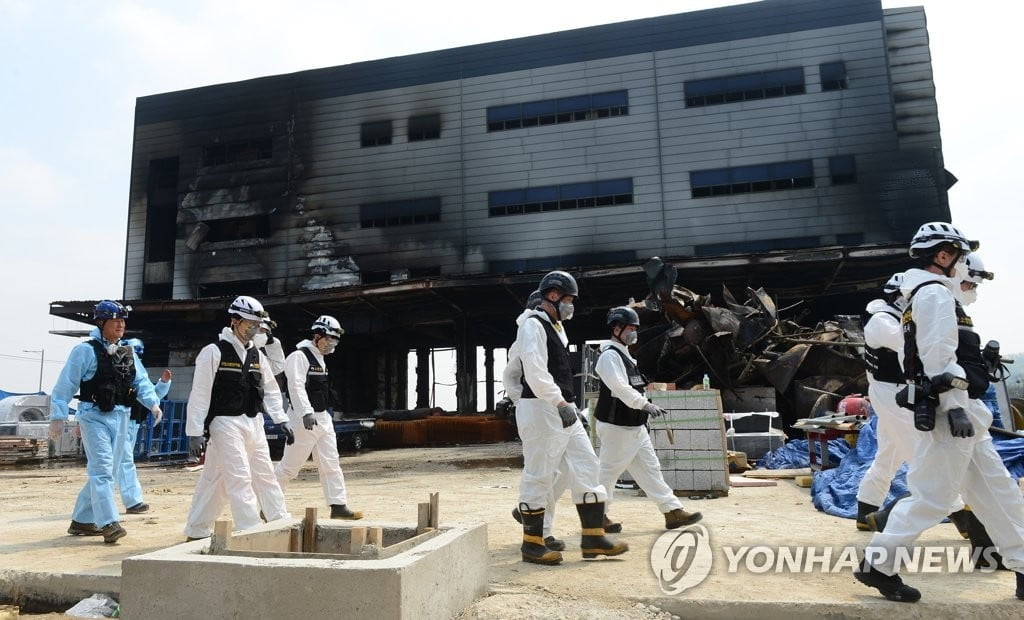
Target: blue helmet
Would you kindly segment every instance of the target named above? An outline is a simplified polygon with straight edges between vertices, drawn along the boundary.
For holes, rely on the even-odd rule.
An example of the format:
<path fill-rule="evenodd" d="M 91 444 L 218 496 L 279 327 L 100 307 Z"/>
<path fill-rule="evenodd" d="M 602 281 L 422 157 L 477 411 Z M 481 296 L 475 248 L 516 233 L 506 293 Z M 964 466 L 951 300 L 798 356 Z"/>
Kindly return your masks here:
<path fill-rule="evenodd" d="M 120 318 L 121 319 L 127 318 L 128 314 L 131 310 L 131 306 L 126 306 L 117 301 L 107 300 L 102 300 L 95 306 L 93 320 L 103 320 Z"/>
<path fill-rule="evenodd" d="M 136 355 L 140 357 L 144 354 L 144 344 L 142 340 L 138 338 L 131 338 L 123 341 L 123 344 L 129 346 L 133 347 Z"/>

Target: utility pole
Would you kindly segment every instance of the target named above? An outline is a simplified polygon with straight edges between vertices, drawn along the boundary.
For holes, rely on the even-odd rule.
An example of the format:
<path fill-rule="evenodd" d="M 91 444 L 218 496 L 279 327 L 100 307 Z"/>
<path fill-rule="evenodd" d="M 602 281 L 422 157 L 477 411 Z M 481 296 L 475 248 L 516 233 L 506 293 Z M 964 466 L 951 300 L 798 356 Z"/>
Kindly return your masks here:
<path fill-rule="evenodd" d="M 45 349 L 40 350 L 23 350 L 23 352 L 33 353 L 37 353 L 41 356 L 40 360 L 39 383 L 38 392 L 42 392 L 43 376 L 44 365 L 45 359 Z"/>

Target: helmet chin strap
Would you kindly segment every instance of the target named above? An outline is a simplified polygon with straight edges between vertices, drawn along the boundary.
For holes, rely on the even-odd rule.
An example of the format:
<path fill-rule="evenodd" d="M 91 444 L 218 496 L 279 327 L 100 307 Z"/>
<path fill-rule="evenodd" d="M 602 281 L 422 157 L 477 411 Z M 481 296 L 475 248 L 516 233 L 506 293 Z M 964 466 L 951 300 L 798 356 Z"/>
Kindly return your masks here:
<path fill-rule="evenodd" d="M 945 276 L 951 278 L 955 269 L 957 263 L 962 254 L 962 250 L 957 250 L 955 257 L 948 267 L 943 267 L 936 259 L 937 253 L 932 256 L 932 264 L 941 270 Z"/>

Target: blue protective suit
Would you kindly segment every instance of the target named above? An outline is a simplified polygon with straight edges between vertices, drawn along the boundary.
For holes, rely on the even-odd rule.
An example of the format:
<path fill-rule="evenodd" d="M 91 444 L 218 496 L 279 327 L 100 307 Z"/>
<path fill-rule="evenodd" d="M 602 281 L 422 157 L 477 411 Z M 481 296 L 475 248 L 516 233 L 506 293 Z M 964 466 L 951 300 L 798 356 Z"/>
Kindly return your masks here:
<path fill-rule="evenodd" d="M 116 474 L 116 482 L 119 488 L 122 501 L 125 508 L 132 507 L 143 502 L 142 488 L 138 478 L 134 457 L 135 446 L 141 424 L 129 419 L 127 425 L 127 431 L 120 459 L 118 463 Z M 155 392 L 160 401 L 165 398 L 172 383 L 159 380 L 154 385 Z M 152 420 L 152 416 L 148 419 Z"/>
<path fill-rule="evenodd" d="M 114 497 L 115 464 L 119 462 L 128 430 L 130 407 L 117 405 L 112 412 L 104 413 L 94 403 L 81 401 L 76 415 L 87 459 L 88 480 L 79 494 L 71 518 L 80 523 L 91 523 L 100 528 L 119 520 Z M 67 420 L 69 403 L 78 392 L 82 381 L 87 381 L 95 375 L 97 368 L 96 354 L 88 342 L 83 342 L 72 349 L 51 394 L 51 420 Z M 139 402 L 151 409 L 159 403 L 155 389 L 139 359 L 133 354 L 136 376 L 133 383 Z M 103 343 L 99 328 L 95 328 L 89 337 Z"/>

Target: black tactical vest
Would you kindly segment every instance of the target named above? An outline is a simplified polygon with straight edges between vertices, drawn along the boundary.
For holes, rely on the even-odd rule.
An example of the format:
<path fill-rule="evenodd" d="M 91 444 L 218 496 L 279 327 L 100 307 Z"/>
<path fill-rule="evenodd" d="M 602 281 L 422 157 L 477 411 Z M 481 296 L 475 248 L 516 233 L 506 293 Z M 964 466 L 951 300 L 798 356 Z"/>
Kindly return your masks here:
<path fill-rule="evenodd" d="M 904 383 L 904 373 L 899 361 L 897 351 L 884 347 L 871 347 L 866 345 L 863 357 L 866 369 L 876 381 L 888 383 Z M 901 319 L 899 315 L 883 310 L 874 314 L 886 314 L 894 317 L 898 323 Z"/>
<path fill-rule="evenodd" d="M 305 387 L 308 399 L 315 412 L 325 411 L 332 404 L 326 367 L 320 364 L 311 350 L 306 347 L 299 348 L 305 355 L 309 363 Z"/>
<path fill-rule="evenodd" d="M 247 348 L 245 362 L 241 361 L 232 343 L 220 339 L 216 344 L 221 352 L 221 359 L 216 372 L 213 384 L 210 405 L 206 421 L 207 427 L 212 418 L 218 416 L 235 416 L 244 415 L 254 418 L 259 411 L 262 377 L 258 350 L 254 347 Z"/>
<path fill-rule="evenodd" d="M 640 426 L 647 423 L 648 415 L 645 411 L 634 409 L 628 406 L 612 394 L 609 387 L 599 375 L 600 384 L 598 401 L 595 410 L 595 416 L 598 420 L 608 423 L 623 426 Z M 618 354 L 624 365 L 630 386 L 642 395 L 647 381 L 637 367 L 630 359 L 614 346 L 609 346 L 604 351 L 611 350 Z"/>
<path fill-rule="evenodd" d="M 955 311 L 958 328 L 958 343 L 956 351 L 957 364 L 965 370 L 968 386 L 968 396 L 973 399 L 981 398 L 990 386 L 988 371 L 981 353 L 980 336 L 974 331 L 972 319 L 967 315 L 960 302 L 955 300 Z M 905 346 L 905 356 L 904 370 L 907 377 L 913 380 L 922 367 L 916 344 L 916 326 L 913 321 L 910 303 L 904 312 L 903 319 Z M 921 284 L 911 292 L 910 300 L 923 286 L 943 283 L 933 280 Z"/>
<path fill-rule="evenodd" d="M 534 314 L 527 318 L 537 320 L 544 328 L 547 338 L 547 369 L 558 387 L 565 402 L 575 402 L 576 398 L 573 389 L 573 376 L 568 349 L 562 342 L 552 324 L 538 315 Z M 537 398 L 526 380 L 525 373 L 521 380 L 523 388 L 522 398 Z"/>
<path fill-rule="evenodd" d="M 104 414 L 113 411 L 116 405 L 129 406 L 135 401 L 135 390 L 133 386 L 136 375 L 134 363 L 134 353 L 130 347 L 121 347 L 121 351 L 127 350 L 115 368 L 114 358 L 108 353 L 105 346 L 94 338 L 87 341 L 95 352 L 97 364 L 96 372 L 90 380 L 81 382 L 79 400 L 94 403 Z"/>

